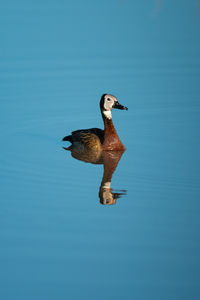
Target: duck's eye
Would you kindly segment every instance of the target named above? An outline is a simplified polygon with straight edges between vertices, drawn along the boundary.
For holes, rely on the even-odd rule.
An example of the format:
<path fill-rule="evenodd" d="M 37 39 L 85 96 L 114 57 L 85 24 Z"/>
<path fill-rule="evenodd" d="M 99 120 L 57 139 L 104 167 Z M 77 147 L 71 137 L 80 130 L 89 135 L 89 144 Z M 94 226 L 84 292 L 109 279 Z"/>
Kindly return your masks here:
<path fill-rule="evenodd" d="M 107 98 L 107 101 L 111 101 L 111 99 L 109 98 Z"/>

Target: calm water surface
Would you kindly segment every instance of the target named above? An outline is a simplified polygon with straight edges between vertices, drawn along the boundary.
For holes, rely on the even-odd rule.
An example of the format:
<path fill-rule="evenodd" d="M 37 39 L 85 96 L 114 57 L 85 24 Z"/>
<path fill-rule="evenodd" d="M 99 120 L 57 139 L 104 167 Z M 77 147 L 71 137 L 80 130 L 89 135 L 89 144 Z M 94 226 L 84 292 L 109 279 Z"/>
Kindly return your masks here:
<path fill-rule="evenodd" d="M 130 1 L 103 1 L 96 3 L 79 1 L 73 4 L 66 1 L 19 1 L 1 2 L 0 19 L 1 46 L 0 51 L 0 121 L 1 127 L 0 188 L 0 298 L 6 300 L 17 299 L 110 299 L 198 299 L 200 295 L 200 239 L 199 234 L 200 218 L 199 159 L 200 145 L 199 141 L 200 47 L 200 1 L 142 1 L 134 4 Z M 77 129 L 103 126 L 99 109 L 99 101 L 102 93 L 111 93 L 117 96 L 120 103 L 129 107 L 128 111 L 113 111 L 113 120 L 119 135 L 127 149 L 120 158 L 115 157 L 110 164 L 117 168 L 113 174 L 105 157 L 104 165 L 87 163 L 73 158 L 70 153 L 61 148 L 69 144 L 61 142 L 62 137 Z M 106 195 L 114 205 L 102 205 L 100 188 L 106 168 L 107 176 L 112 176 L 111 191 Z"/>

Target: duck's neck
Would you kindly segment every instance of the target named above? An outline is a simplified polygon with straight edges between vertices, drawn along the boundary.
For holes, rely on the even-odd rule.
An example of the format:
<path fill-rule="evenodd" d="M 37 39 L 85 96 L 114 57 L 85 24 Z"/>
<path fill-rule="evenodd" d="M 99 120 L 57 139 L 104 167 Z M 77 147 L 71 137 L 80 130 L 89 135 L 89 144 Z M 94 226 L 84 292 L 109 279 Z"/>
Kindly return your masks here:
<path fill-rule="evenodd" d="M 121 141 L 120 140 L 113 123 L 112 120 L 111 112 L 110 111 L 109 118 L 104 114 L 102 114 L 104 123 L 104 141 L 102 147 L 103 145 L 103 150 L 125 150 L 125 148 Z"/>

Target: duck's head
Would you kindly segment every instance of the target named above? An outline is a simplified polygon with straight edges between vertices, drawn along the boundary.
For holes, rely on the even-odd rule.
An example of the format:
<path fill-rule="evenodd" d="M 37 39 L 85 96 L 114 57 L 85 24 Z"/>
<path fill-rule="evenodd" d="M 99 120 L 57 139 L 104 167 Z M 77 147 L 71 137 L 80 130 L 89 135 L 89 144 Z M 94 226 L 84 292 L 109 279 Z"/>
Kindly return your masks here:
<path fill-rule="evenodd" d="M 128 108 L 124 106 L 119 103 L 116 97 L 110 94 L 103 94 L 100 101 L 100 108 L 102 113 L 106 118 L 111 119 L 112 119 L 112 117 L 111 112 L 113 108 L 124 110 L 128 110 Z"/>

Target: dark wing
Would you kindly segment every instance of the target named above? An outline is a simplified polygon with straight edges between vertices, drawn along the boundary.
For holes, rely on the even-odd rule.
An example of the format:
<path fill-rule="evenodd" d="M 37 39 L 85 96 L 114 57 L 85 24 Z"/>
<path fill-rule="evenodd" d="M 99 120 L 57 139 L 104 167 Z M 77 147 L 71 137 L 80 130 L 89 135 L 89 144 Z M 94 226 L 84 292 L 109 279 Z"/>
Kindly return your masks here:
<path fill-rule="evenodd" d="M 80 139 L 81 136 L 86 136 L 92 134 L 96 135 L 100 140 L 101 144 L 103 143 L 104 137 L 104 131 L 102 129 L 96 128 L 90 128 L 92 129 L 87 129 L 77 130 L 72 132 L 72 137 L 73 141 L 81 140 Z"/>

